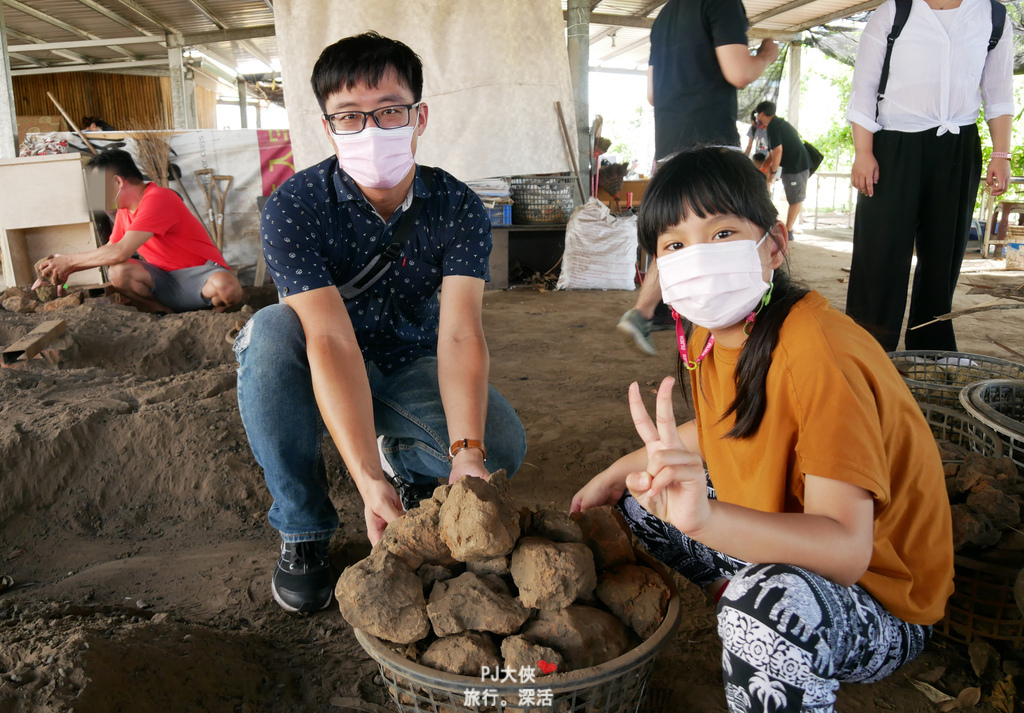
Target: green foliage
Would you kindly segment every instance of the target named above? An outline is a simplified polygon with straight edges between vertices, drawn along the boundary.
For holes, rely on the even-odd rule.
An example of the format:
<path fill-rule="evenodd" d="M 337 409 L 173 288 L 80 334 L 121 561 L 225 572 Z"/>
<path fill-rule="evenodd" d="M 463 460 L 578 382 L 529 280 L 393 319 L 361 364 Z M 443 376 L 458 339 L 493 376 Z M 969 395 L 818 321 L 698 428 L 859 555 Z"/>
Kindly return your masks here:
<path fill-rule="evenodd" d="M 854 145 L 851 127 L 846 118 L 846 108 L 848 104 L 852 88 L 852 72 L 848 70 L 843 73 L 825 76 L 839 92 L 840 102 L 840 111 L 833 118 L 830 128 L 823 134 L 809 139 L 824 155 L 823 166 L 826 170 L 837 171 L 847 169 L 852 166 Z"/>

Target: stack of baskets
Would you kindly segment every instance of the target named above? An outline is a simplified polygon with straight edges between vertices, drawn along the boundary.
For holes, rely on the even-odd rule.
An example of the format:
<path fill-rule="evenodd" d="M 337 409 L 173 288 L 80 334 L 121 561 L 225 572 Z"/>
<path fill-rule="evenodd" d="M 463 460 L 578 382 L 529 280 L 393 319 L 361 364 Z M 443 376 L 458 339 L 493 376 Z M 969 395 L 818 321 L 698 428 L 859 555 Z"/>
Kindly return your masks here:
<path fill-rule="evenodd" d="M 574 204 L 575 178 L 571 175 L 550 175 L 546 176 L 520 176 L 511 178 L 512 220 L 514 224 L 552 224 L 567 223 Z"/>
<path fill-rule="evenodd" d="M 992 459 L 1009 454 L 1024 477 L 1024 365 L 984 355 L 937 351 L 902 351 L 889 354 L 925 414 L 936 438 L 947 440 Z M 1014 584 L 1024 565 L 1024 553 L 993 551 L 976 558 L 955 555 L 954 592 L 949 601 L 944 619 L 935 626 L 937 632 L 953 640 L 968 643 L 977 637 L 1011 642 L 1016 649 L 1024 640 L 1024 619 L 1014 597 Z"/>

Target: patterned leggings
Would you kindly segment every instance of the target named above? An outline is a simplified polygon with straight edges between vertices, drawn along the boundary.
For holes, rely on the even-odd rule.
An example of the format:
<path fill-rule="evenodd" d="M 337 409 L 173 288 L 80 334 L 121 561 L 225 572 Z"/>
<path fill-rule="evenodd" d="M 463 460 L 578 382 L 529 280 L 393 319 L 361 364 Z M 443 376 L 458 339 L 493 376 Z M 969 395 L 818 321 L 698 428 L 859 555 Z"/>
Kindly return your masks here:
<path fill-rule="evenodd" d="M 618 505 L 635 535 L 643 542 L 652 555 L 702 588 L 724 577 L 730 579 L 718 603 L 718 632 L 723 644 L 722 664 L 726 696 L 730 713 L 811 711 L 819 713 L 832 712 L 840 682 L 873 682 L 884 678 L 920 654 L 930 636 L 932 627 L 910 624 L 894 616 L 860 586 L 843 587 L 807 570 L 784 564 L 750 564 L 710 549 L 650 514 L 627 492 Z M 715 496 L 709 482 L 709 497 Z"/>

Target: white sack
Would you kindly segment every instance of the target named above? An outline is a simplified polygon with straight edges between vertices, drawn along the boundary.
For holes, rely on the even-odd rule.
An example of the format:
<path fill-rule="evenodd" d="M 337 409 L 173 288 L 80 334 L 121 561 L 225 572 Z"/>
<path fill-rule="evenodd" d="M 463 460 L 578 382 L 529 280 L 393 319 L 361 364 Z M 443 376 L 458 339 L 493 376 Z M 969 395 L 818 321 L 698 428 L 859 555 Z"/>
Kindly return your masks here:
<path fill-rule="evenodd" d="M 556 289 L 607 289 L 630 290 L 634 289 L 635 264 L 637 259 L 637 216 L 613 217 L 608 207 L 597 199 L 591 197 L 586 204 L 573 212 L 567 225 L 564 251 L 560 274 Z"/>

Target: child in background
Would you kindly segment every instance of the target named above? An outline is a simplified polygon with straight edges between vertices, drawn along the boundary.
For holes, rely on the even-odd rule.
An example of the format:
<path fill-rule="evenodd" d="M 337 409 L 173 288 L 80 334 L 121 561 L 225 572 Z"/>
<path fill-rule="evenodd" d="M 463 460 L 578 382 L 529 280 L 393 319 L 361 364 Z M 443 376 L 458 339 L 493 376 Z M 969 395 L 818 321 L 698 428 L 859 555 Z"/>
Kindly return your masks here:
<path fill-rule="evenodd" d="M 682 375 L 688 373 L 695 418 L 676 428 L 672 405 L 673 378 L 665 378 L 657 393 L 656 422 L 649 417 L 636 382 L 629 389 L 630 410 L 645 447 L 618 460 L 588 483 L 573 499 L 573 512 L 615 502 L 650 552 L 716 597 L 726 696 L 731 711 L 832 711 L 839 682 L 872 682 L 889 675 L 922 652 L 953 588 L 951 519 L 940 458 L 927 422 L 894 366 L 875 340 L 818 293 L 796 287 L 782 270 L 789 238 L 768 195 L 763 177 L 743 154 L 719 147 L 681 152 L 658 171 L 645 194 L 639 218 L 639 241 L 657 259 L 664 299 L 686 322 L 677 322 Z"/>

